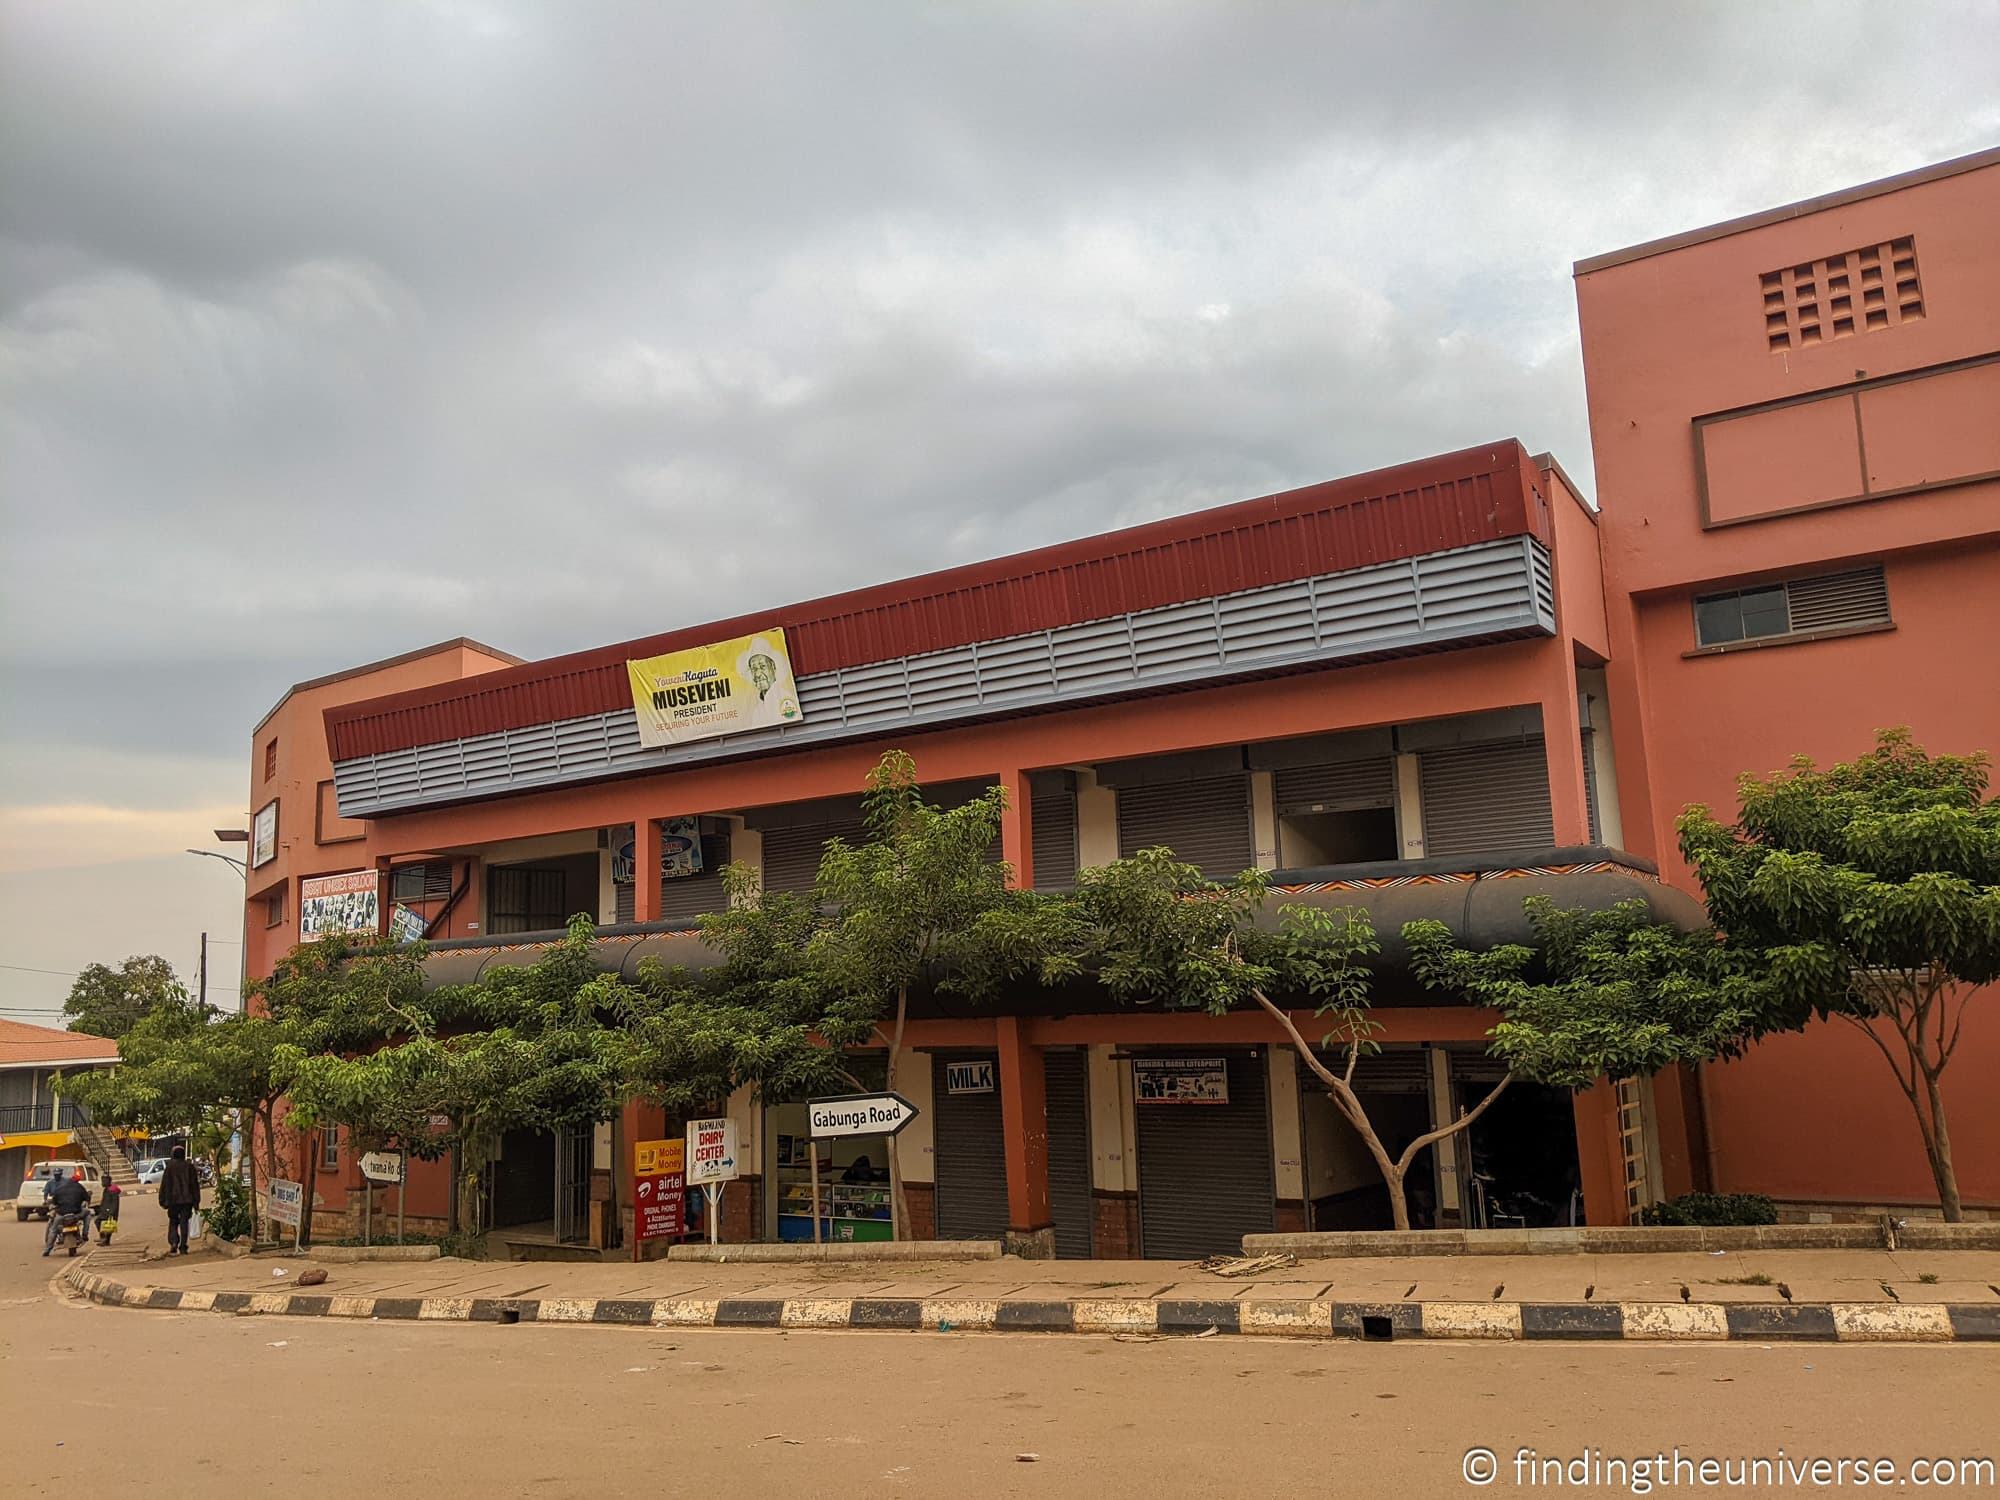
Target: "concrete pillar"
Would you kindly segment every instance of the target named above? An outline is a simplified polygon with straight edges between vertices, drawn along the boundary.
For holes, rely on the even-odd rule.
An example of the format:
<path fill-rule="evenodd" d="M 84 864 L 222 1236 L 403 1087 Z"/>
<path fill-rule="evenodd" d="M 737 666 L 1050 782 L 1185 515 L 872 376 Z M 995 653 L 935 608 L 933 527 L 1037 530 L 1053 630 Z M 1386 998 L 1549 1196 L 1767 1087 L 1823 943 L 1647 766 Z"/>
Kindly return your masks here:
<path fill-rule="evenodd" d="M 1269 871 L 1279 868 L 1279 842 L 1275 804 L 1274 772 L 1254 770 L 1250 775 L 1250 789 L 1253 831 L 1253 860 L 1255 869 Z"/>
<path fill-rule="evenodd" d="M 761 830 L 747 828 L 742 819 L 732 819 L 731 846 L 731 862 L 755 867 L 758 873 L 758 887 L 761 891 L 761 875 L 763 860 L 763 835 Z"/>
<path fill-rule="evenodd" d="M 1581 743 L 1581 719 L 1574 667 L 1568 661 L 1560 661 L 1554 674 L 1555 681 L 1541 702 L 1541 708 L 1550 792 L 1554 842 L 1558 847 L 1590 844 L 1588 811 Z"/>
<path fill-rule="evenodd" d="M 1019 1017 L 1001 1016 L 996 1022 L 1008 1203 L 1007 1251 L 1028 1259 L 1052 1259 L 1054 1252 L 1053 1222 L 1048 1185 L 1048 1141 L 1043 1053 L 1023 1040 Z"/>
<path fill-rule="evenodd" d="M 658 819 L 641 814 L 634 817 L 634 919 L 639 922 L 660 920 L 660 874 L 662 854 L 662 835 Z"/>
<path fill-rule="evenodd" d="M 1266 1060 L 1277 1229 L 1281 1232 L 1304 1232 L 1307 1227 L 1306 1198 L 1303 1164 L 1303 1133 L 1297 1053 L 1291 1047 L 1273 1046 L 1263 1049 Z"/>
<path fill-rule="evenodd" d="M 392 908 L 392 859 L 388 856 L 377 856 L 375 863 L 378 900 L 377 937 L 386 939 L 389 933 Z"/>
<path fill-rule="evenodd" d="M 1577 1139 L 1580 1179 L 1584 1198 L 1585 1220 L 1591 1226 L 1622 1226 L 1628 1222 L 1621 1146 L 1619 1137 L 1615 1087 L 1601 1078 L 1591 1088 L 1573 1093 L 1573 1113 Z"/>
<path fill-rule="evenodd" d="M 998 780 L 1005 793 L 1006 803 L 1001 822 L 1002 857 L 1011 868 L 1011 885 L 1026 890 L 1034 885 L 1032 846 L 1032 819 L 1031 794 L 1028 773 L 1019 769 L 1000 772 Z"/>
<path fill-rule="evenodd" d="M 1605 670 L 1601 669 L 1580 669 L 1577 674 L 1591 736 L 1591 756 L 1585 772 L 1592 780 L 1599 821 L 1599 842 L 1609 848 L 1625 848 L 1623 823 L 1609 706 L 1609 692 Z"/>
<path fill-rule="evenodd" d="M 1099 785 L 1094 772 L 1087 769 L 1077 772 L 1076 807 L 1078 830 L 1078 856 L 1080 869 L 1107 866 L 1119 857 L 1116 789 Z"/>
<path fill-rule="evenodd" d="M 1420 761 L 1415 753 L 1399 753 L 1394 758 L 1395 793 L 1401 859 L 1420 859 L 1425 857 L 1426 848 L 1422 816 Z"/>
<path fill-rule="evenodd" d="M 1438 1214 L 1437 1227 L 1462 1227 L 1468 1224 L 1467 1198 L 1459 1171 L 1460 1156 L 1465 1133 L 1461 1132 L 1436 1143 L 1432 1148 L 1437 1192 Z M 1448 1051 L 1442 1047 L 1426 1047 L 1433 1128 L 1447 1123 L 1456 1117 Z"/>

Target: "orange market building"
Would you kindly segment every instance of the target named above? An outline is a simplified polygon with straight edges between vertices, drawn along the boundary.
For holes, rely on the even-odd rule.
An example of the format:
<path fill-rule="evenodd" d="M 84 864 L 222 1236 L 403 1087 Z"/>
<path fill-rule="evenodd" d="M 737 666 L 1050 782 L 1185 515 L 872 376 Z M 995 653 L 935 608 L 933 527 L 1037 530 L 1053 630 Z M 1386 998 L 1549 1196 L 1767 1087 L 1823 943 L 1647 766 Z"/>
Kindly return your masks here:
<path fill-rule="evenodd" d="M 754 865 L 768 889 L 802 889 L 827 838 L 855 836 L 862 774 L 890 747 L 909 750 L 936 796 L 1007 789 L 1002 854 L 1024 884 L 1059 889 L 1086 866 L 1163 843 L 1217 877 L 1260 866 L 1287 899 L 1367 906 L 1386 935 L 1414 916 L 1442 916 L 1475 942 L 1519 936 L 1526 894 L 1594 907 L 1638 895 L 1675 921 L 1697 918 L 1669 836 L 1682 801 L 1724 802 L 1736 772 L 1858 752 L 1877 722 L 1908 722 L 1940 749 L 2000 742 L 1993 694 L 1953 688 L 1942 637 L 1994 626 L 1994 459 L 1955 429 L 1943 478 L 1886 473 L 1884 493 L 1758 497 L 1809 468 L 1771 445 L 1824 442 L 1823 413 L 1784 415 L 1831 390 L 1909 448 L 1909 403 L 1875 395 L 1923 384 L 1990 416 L 2000 317 L 1993 295 L 1995 163 L 1987 160 L 1581 264 L 1578 275 L 1602 511 L 1590 508 L 1556 462 L 1511 440 L 967 567 L 530 664 L 465 640 L 294 688 L 253 737 L 248 964 L 257 974 L 318 923 L 365 921 L 427 940 L 440 983 L 531 958 L 570 914 L 594 915 L 605 965 L 696 955 L 693 920 L 720 901 L 723 863 Z M 1070 1008 L 1026 992 L 985 1012 L 934 1004 L 913 1022 L 902 1089 L 923 1112 L 901 1139 L 915 1236 L 1005 1238 L 1028 1254 L 1184 1257 L 1232 1248 L 1246 1231 L 1387 1224 L 1374 1168 L 1267 1019 Z M 1925 1203 L 1930 1183 L 1900 1096 L 1840 1039 L 1817 1032 L 1764 1044 L 1742 1062 L 1568 1094 L 1525 1087 L 1413 1174 L 1416 1222 L 1435 1225 L 1619 1223 L 1647 1202 L 1697 1186 L 1772 1192 L 1806 1215 Z M 628 1234 L 632 1146 L 675 1124 L 640 1106 L 591 1133 L 518 1133 L 489 1166 L 488 1228 L 526 1253 Z M 1390 952 L 1376 992 L 1385 1048 L 1360 1078 L 1391 1149 L 1484 1093 L 1488 1015 L 1420 992 Z M 789 718 L 725 737 L 642 744 L 627 662 L 781 631 L 797 693 Z M 1806 350 L 1800 268 L 1872 243 L 1881 276 L 1900 277 L 1901 242 L 1921 250 L 1923 305 L 1870 324 L 1864 260 L 1851 261 L 1858 334 L 1820 340 L 1868 352 L 1865 376 L 1774 349 L 1777 310 Z M 808 1237 L 801 1108 L 732 1097 L 746 1176 L 723 1199 L 726 1238 Z M 1962 1088 L 1955 1123 L 1969 1204 L 2000 1205 L 2000 1111 Z M 351 1221 L 359 1169 L 336 1135 L 318 1144 L 310 1174 L 320 1213 Z M 882 1233 L 865 1170 L 821 1227 L 839 1238 Z M 446 1169 L 417 1164 L 408 1191 L 413 1219 L 443 1223 Z M 1960 1078 L 1993 1077 L 2000 1041 L 1990 1024 L 1969 1037 Z M 1817 1070 L 1832 1068 L 1852 1092 L 1828 1098 Z"/>

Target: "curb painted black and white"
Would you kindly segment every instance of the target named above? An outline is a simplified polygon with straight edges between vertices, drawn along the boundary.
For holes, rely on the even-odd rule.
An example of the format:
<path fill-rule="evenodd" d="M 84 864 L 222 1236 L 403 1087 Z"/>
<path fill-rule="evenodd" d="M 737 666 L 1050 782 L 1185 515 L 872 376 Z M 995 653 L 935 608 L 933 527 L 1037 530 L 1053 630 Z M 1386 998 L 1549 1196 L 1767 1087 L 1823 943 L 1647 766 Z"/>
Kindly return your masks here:
<path fill-rule="evenodd" d="M 1323 1300 L 979 1299 L 541 1299 L 419 1298 L 201 1291 L 128 1285 L 77 1266 L 64 1278 L 75 1292 L 105 1305 L 157 1310 L 448 1322 L 593 1324 L 667 1328 L 691 1327 L 1184 1335 L 1223 1334 L 1303 1338 L 1403 1339 L 1900 1342 L 2000 1341 L 2000 1304 L 1836 1303 L 1489 1303 L 1441 1301 L 1375 1304 Z"/>

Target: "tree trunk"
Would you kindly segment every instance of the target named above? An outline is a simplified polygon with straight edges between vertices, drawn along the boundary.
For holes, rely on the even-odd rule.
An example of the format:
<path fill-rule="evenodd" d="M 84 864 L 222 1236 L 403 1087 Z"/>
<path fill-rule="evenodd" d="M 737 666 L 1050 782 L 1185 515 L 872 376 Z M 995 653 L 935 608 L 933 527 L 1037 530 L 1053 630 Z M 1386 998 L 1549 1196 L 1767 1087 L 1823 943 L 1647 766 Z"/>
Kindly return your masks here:
<path fill-rule="evenodd" d="M 885 1143 L 892 1201 L 892 1238 L 899 1241 L 909 1238 L 909 1215 L 900 1161 L 899 1136 L 889 1135 Z M 894 1032 L 891 1040 L 885 1073 L 885 1088 L 891 1093 L 895 1092 L 907 1017 L 907 988 L 899 988 Z"/>
<path fill-rule="evenodd" d="M 1944 1221 L 1954 1223 L 1963 1222 L 1963 1211 L 1940 1086 L 1936 1076 L 1926 1070 L 1924 1080 L 1930 1117 L 1929 1154 Z"/>
<path fill-rule="evenodd" d="M 300 1136 L 301 1176 L 301 1217 L 295 1233 L 297 1246 L 303 1249 L 311 1244 L 314 1198 L 314 1153 L 317 1144 L 311 1132 L 298 1132 Z"/>

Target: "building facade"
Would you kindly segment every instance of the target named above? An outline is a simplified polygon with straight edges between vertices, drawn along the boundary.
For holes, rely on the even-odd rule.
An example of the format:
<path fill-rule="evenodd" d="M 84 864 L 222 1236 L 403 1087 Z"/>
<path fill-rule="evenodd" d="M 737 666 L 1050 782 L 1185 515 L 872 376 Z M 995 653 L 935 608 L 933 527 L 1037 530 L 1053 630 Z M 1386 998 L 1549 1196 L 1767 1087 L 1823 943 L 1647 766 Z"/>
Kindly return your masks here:
<path fill-rule="evenodd" d="M 2000 150 L 1578 263 L 1576 281 L 1598 486 L 1609 636 L 1609 685 L 1627 845 L 1682 884 L 1672 820 L 1691 801 L 1730 809 L 1738 773 L 1777 769 L 1798 753 L 1824 764 L 1864 752 L 1878 728 L 1906 725 L 1933 751 L 2000 750 L 2000 676 L 1988 648 L 2000 635 Z M 1837 1215 L 1935 1201 L 1918 1136 L 1878 1051 L 1853 1029 L 1834 1022 L 1763 1044 L 1743 1060 L 1700 1070 L 1707 1176 L 1726 1190 L 1761 1192 Z M 1967 1203 L 2000 1206 L 2000 1005 L 1971 1006 L 1945 1088 Z"/>
<path fill-rule="evenodd" d="M 1587 504 L 1556 462 L 1511 440 L 1042 550 L 530 664 L 464 641 L 296 688 L 256 732 L 246 953 L 254 974 L 325 922 L 426 936 L 439 983 L 532 958 L 572 913 L 594 915 L 605 965 L 696 956 L 695 918 L 719 904 L 724 863 L 753 865 L 767 890 L 805 889 L 829 837 L 857 837 L 861 778 L 887 748 L 909 750 L 934 797 L 1007 789 L 1002 853 L 1022 883 L 1060 889 L 1083 867 L 1163 844 L 1216 877 L 1261 867 L 1287 899 L 1368 907 L 1382 933 L 1436 915 L 1474 942 L 1520 936 L 1527 894 L 1590 907 L 1638 896 L 1669 920 L 1699 920 L 1670 832 L 1684 801 L 1726 802 L 1736 773 L 1863 750 L 1876 721 L 1909 723 L 1940 749 L 1999 742 L 1992 690 L 1966 691 L 1941 638 L 1996 623 L 1994 436 L 1996 173 L 1989 163 L 1954 167 L 1578 266 L 1602 512 Z M 1267 1018 L 1073 1009 L 1028 992 L 984 1011 L 920 1013 L 899 1086 L 923 1111 L 902 1139 L 914 1234 L 1006 1238 L 1037 1253 L 1184 1257 L 1233 1248 L 1246 1231 L 1386 1225 L 1386 1200 L 1368 1156 Z M 1930 1183 L 1899 1096 L 1840 1040 L 1812 1033 L 1766 1044 L 1742 1062 L 1572 1094 L 1522 1087 L 1412 1175 L 1419 1225 L 1619 1223 L 1647 1201 L 1695 1186 L 1771 1191 L 1810 1212 L 1927 1201 Z M 490 1229 L 523 1242 L 615 1241 L 630 1212 L 631 1148 L 674 1124 L 637 1107 L 593 1133 L 510 1137 L 491 1164 Z M 1385 1047 L 1358 1079 L 1392 1151 L 1490 1087 L 1489 1014 L 1422 994 L 1389 954 L 1377 988 Z M 645 742 L 627 663 L 783 630 L 786 714 L 737 734 Z M 802 1107 L 734 1097 L 747 1174 L 724 1198 L 729 1238 L 810 1237 Z M 863 1239 L 885 1232 L 866 1142 L 836 1151 L 826 1232 Z M 2000 1111 L 1970 1095 L 1955 1119 L 1968 1203 L 2000 1205 Z M 1862 482 L 1844 491 L 1824 454 L 1832 402 L 1870 433 Z M 359 1173 L 334 1138 L 311 1166 L 321 1213 L 349 1216 Z M 411 1179 L 411 1213 L 444 1215 L 443 1170 Z M 1814 1096 L 1830 1067 L 1853 1092 L 1837 1106 Z M 1990 1028 L 1967 1042 L 1988 1076 L 1998 1040 Z M 1846 305 L 1835 312 L 1831 266 L 1844 254 Z"/>

